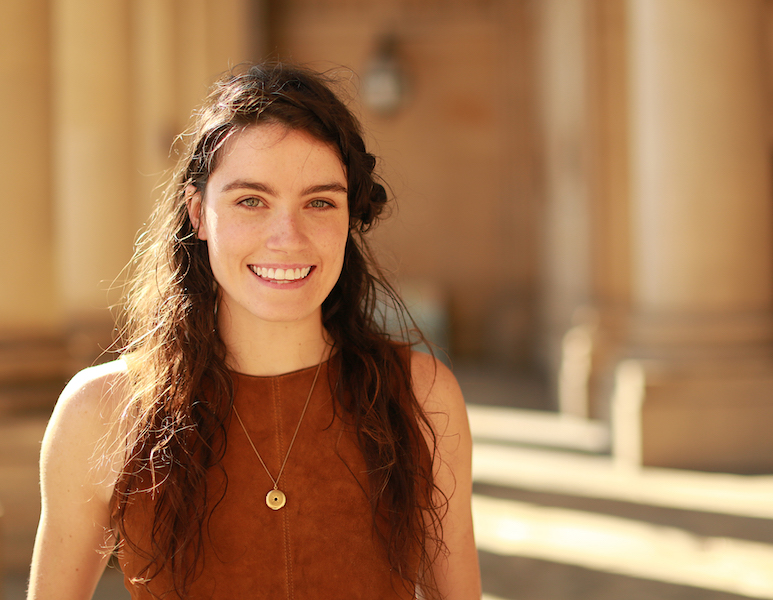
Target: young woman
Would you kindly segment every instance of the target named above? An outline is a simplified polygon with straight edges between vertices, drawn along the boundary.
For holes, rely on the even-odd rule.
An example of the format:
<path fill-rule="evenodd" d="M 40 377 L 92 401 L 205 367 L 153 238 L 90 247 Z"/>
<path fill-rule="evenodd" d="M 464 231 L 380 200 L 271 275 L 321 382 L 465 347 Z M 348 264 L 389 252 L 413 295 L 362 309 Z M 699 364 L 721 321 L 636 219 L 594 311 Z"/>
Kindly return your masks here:
<path fill-rule="evenodd" d="M 440 362 L 391 339 L 378 320 L 384 301 L 397 301 L 378 275 L 362 235 L 377 222 L 388 197 L 374 176 L 375 158 L 366 151 L 356 120 L 319 74 L 280 64 L 254 66 L 220 81 L 198 114 L 187 151 L 139 246 L 134 266 L 136 277 L 127 300 L 129 342 L 120 360 L 81 371 L 63 391 L 46 433 L 41 456 L 42 513 L 34 553 L 28 599 L 89 599 L 112 551 L 116 553 L 132 598 L 232 599 L 237 598 L 442 598 L 472 600 L 481 596 L 471 517 L 470 436 L 463 399 L 453 376 Z"/>

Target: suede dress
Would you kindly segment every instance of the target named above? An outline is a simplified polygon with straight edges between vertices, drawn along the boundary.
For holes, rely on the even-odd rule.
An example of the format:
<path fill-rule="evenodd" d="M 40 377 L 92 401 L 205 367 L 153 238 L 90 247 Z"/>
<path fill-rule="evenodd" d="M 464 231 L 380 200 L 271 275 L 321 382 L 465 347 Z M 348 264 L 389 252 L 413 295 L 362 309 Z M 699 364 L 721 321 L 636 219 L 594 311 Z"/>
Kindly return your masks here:
<path fill-rule="evenodd" d="M 376 536 L 368 493 L 366 466 L 352 427 L 342 418 L 340 407 L 335 411 L 332 385 L 337 371 L 335 358 L 323 363 L 310 401 L 278 486 L 286 495 L 286 506 L 276 511 L 266 505 L 266 495 L 274 487 L 233 413 L 227 425 L 227 445 L 221 469 L 210 469 L 208 476 L 209 518 L 203 534 L 203 558 L 185 600 L 224 600 L 256 598 L 314 600 L 348 599 L 403 600 L 415 598 L 415 591 L 390 569 L 385 549 Z M 277 376 L 263 377 L 233 373 L 235 404 L 252 441 L 275 479 L 279 472 L 317 371 L 317 366 Z M 132 600 L 145 600 L 155 597 L 178 599 L 170 579 L 164 572 L 148 584 L 150 591 L 134 582 L 147 562 L 125 545 L 119 547 L 118 558 Z M 134 494 L 126 516 L 127 531 L 141 544 L 152 520 L 152 501 L 150 493 Z"/>

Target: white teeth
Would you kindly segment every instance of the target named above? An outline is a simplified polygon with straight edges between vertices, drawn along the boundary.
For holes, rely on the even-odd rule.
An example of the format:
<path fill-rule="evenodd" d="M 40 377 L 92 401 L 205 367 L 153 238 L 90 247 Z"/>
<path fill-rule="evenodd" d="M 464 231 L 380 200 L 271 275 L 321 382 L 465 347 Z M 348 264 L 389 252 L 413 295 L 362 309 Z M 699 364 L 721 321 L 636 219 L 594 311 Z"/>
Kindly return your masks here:
<path fill-rule="evenodd" d="M 293 281 L 302 279 L 308 276 L 312 268 L 310 267 L 292 269 L 251 267 L 253 271 L 262 278 L 267 279 L 271 279 L 277 281 Z"/>

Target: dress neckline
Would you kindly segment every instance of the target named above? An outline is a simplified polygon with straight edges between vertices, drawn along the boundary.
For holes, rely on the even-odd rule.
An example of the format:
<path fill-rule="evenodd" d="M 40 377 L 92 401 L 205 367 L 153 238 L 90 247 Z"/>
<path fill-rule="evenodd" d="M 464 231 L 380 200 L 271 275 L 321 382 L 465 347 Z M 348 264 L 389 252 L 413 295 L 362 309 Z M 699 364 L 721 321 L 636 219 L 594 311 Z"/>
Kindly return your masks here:
<path fill-rule="evenodd" d="M 319 367 L 320 363 L 324 367 L 336 354 L 331 354 L 327 359 L 313 365 L 287 372 L 273 375 L 253 375 L 244 373 L 230 369 L 228 370 L 231 375 L 236 377 L 254 380 L 268 380 L 289 377 L 315 371 Z"/>

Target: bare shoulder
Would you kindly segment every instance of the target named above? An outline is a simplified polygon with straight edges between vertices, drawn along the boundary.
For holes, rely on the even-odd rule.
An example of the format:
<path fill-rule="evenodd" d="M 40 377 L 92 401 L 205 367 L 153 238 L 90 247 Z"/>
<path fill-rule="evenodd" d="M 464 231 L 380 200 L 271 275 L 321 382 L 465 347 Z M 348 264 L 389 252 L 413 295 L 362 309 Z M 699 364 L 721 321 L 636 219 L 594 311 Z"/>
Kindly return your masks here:
<path fill-rule="evenodd" d="M 478 560 L 474 540 L 470 498 L 472 493 L 472 442 L 464 399 L 457 381 L 450 369 L 430 355 L 419 352 L 412 352 L 411 364 L 414 392 L 432 427 L 432 434 L 426 431 L 428 446 L 436 448 L 433 460 L 434 481 L 445 502 L 446 511 L 443 517 L 443 541 L 447 551 L 433 567 L 438 586 L 443 596 L 449 600 L 479 598 L 481 593 Z"/>
<path fill-rule="evenodd" d="M 86 368 L 76 374 L 66 386 L 60 397 L 59 403 L 69 403 L 100 404 L 118 399 L 116 395 L 126 390 L 126 382 L 127 370 L 126 363 L 120 359 Z"/>
<path fill-rule="evenodd" d="M 102 421 L 106 422 L 114 418 L 114 413 L 126 399 L 128 391 L 126 365 L 121 359 L 87 368 L 77 373 L 65 387 L 56 404 L 49 427 L 61 428 L 71 421 L 76 421 L 82 426 L 91 423 L 96 424 Z"/>
<path fill-rule="evenodd" d="M 414 393 L 417 399 L 424 409 L 428 411 L 458 409 L 464 406 L 464 402 L 461 390 L 455 377 L 449 368 L 435 357 L 423 352 L 413 351 L 411 355 L 411 369 Z"/>
<path fill-rule="evenodd" d="M 431 355 L 421 352 L 413 351 L 411 361 L 411 368 L 414 393 L 438 438 L 441 447 L 451 444 L 455 449 L 460 441 L 465 448 L 470 445 L 470 434 L 466 407 L 461 389 L 455 377 L 449 368 Z"/>
<path fill-rule="evenodd" d="M 76 374 L 61 393 L 48 424 L 41 449 L 41 476 L 45 491 L 45 483 L 56 480 L 63 474 L 77 477 L 82 484 L 102 482 L 108 477 L 108 469 L 95 468 L 94 454 L 100 446 L 113 447 L 109 436 L 127 398 L 128 390 L 126 364 L 121 360 L 118 360 L 85 369 Z"/>
<path fill-rule="evenodd" d="M 42 443 L 40 461 L 41 513 L 33 557 L 28 598 L 90 598 L 107 560 L 107 554 L 101 549 L 113 543 L 111 531 L 110 503 L 115 483 L 123 463 L 122 438 L 115 425 L 128 399 L 127 372 L 124 362 L 120 360 L 86 369 L 75 375 L 62 392 L 52 414 Z"/>

